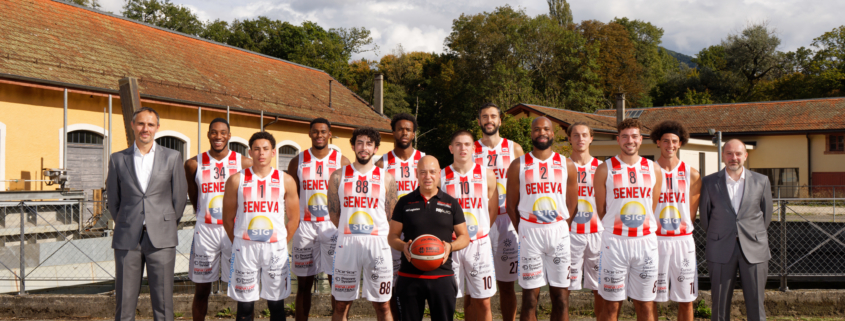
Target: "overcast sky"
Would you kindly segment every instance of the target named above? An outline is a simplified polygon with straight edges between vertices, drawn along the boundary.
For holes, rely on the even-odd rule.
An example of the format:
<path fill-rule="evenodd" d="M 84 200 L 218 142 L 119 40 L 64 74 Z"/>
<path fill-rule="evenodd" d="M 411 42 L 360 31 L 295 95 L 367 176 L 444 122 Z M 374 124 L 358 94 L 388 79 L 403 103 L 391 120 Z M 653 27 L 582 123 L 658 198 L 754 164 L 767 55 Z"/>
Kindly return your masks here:
<path fill-rule="evenodd" d="M 452 20 L 463 14 L 473 14 L 492 11 L 495 7 L 507 4 L 525 9 L 532 16 L 549 12 L 546 0 L 428 0 L 368 1 L 346 0 L 291 0 L 287 1 L 267 0 L 170 0 L 175 3 L 189 7 L 203 20 L 219 19 L 228 21 L 264 16 L 297 24 L 307 20 L 313 21 L 326 28 L 341 27 L 365 27 L 372 31 L 372 36 L 380 48 L 379 55 L 387 54 L 399 44 L 407 51 L 443 52 L 444 40 L 451 30 Z M 691 56 L 708 46 L 719 43 L 727 34 L 740 30 L 748 22 L 768 21 L 770 26 L 775 28 L 782 41 L 780 51 L 791 51 L 802 46 L 809 47 L 812 39 L 845 23 L 841 17 L 845 9 L 845 1 L 839 0 L 596 0 L 585 1 L 570 1 L 575 21 L 592 19 L 606 22 L 616 17 L 645 20 L 665 30 L 662 46 Z M 100 0 L 103 10 L 119 13 L 125 0 Z M 376 53 L 365 53 L 354 58 L 376 58 Z"/>

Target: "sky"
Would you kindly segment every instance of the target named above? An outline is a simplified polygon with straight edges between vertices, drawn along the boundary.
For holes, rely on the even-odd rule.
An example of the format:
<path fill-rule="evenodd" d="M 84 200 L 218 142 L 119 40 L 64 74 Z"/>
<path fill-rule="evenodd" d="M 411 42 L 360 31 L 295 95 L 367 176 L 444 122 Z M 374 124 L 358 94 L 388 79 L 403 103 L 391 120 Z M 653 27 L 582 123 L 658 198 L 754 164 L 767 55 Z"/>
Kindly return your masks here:
<path fill-rule="evenodd" d="M 373 59 L 389 53 L 400 45 L 407 51 L 443 52 L 445 39 L 451 30 L 452 21 L 462 14 L 468 15 L 493 11 L 496 7 L 508 4 L 523 9 L 531 16 L 549 13 L 546 0 L 406 0 L 384 1 L 331 0 L 171 0 L 172 2 L 192 9 L 202 21 L 219 19 L 227 21 L 264 16 L 297 24 L 311 20 L 324 28 L 353 27 L 364 27 L 370 30 L 379 50 L 356 55 L 354 59 Z M 692 56 L 704 48 L 717 44 L 729 34 L 739 32 L 747 23 L 767 21 L 781 39 L 780 51 L 792 51 L 802 46 L 809 47 L 813 39 L 845 23 L 841 14 L 845 9 L 845 1 L 838 0 L 601 0 L 579 1 L 569 0 L 575 21 L 596 20 L 607 22 L 617 16 L 646 21 L 664 29 L 663 47 Z M 125 0 L 100 0 L 101 9 L 119 14 Z"/>

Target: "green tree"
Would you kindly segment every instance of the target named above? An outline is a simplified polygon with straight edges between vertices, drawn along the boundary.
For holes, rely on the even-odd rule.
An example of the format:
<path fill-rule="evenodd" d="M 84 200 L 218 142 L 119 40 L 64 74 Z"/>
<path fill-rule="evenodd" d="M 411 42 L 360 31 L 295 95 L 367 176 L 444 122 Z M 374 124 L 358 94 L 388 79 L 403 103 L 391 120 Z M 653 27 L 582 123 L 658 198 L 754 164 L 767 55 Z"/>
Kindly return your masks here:
<path fill-rule="evenodd" d="M 774 30 L 769 28 L 766 23 L 752 23 L 739 33 L 729 35 L 721 44 L 725 51 L 725 58 L 726 68 L 741 75 L 745 79 L 744 89 L 739 98 L 743 100 L 750 98 L 754 93 L 754 89 L 761 80 L 765 80 L 770 73 L 779 65 L 777 49 L 781 42 Z"/>
<path fill-rule="evenodd" d="M 696 90 L 688 88 L 682 97 L 676 97 L 669 101 L 669 105 L 677 106 L 688 105 L 697 105 L 712 104 L 713 102 L 710 95 L 707 91 L 701 92 L 697 92 Z"/>
<path fill-rule="evenodd" d="M 549 8 L 549 15 L 558 22 L 558 25 L 564 27 L 568 27 L 574 23 L 574 19 L 570 7 L 569 3 L 565 0 L 547 0 Z"/>
<path fill-rule="evenodd" d="M 168 0 L 127 0 L 122 12 L 123 16 L 160 27 L 191 35 L 199 35 L 204 30 L 204 25 L 189 8 L 179 5 L 174 4 Z"/>
<path fill-rule="evenodd" d="M 634 107 L 639 107 L 638 103 L 641 101 L 641 96 L 647 94 L 646 89 L 639 80 L 639 74 L 643 71 L 636 59 L 634 43 L 630 40 L 628 32 L 622 25 L 615 23 L 606 24 L 595 20 L 582 21 L 577 28 L 587 41 L 587 46 L 596 46 L 599 50 L 597 61 L 599 66 L 600 86 L 604 98 L 603 103 L 606 108 L 612 108 L 614 104 L 614 93 L 625 92 L 629 103 Z"/>
<path fill-rule="evenodd" d="M 89 7 L 96 9 L 102 8 L 99 2 L 99 0 L 70 0 L 70 2 L 71 2 L 78 5 Z"/>
<path fill-rule="evenodd" d="M 610 22 L 624 26 L 627 31 L 636 51 L 634 52 L 635 58 L 640 67 L 641 72 L 636 76 L 645 93 L 648 92 L 664 79 L 667 69 L 667 62 L 677 64 L 677 61 L 660 48 L 661 40 L 664 33 L 663 29 L 655 26 L 650 23 L 639 20 L 632 20 L 625 17 L 621 18 L 616 18 Z M 637 105 L 644 107 L 648 107 L 652 106 L 652 99 L 648 94 L 643 94 L 638 97 L 638 101 Z"/>

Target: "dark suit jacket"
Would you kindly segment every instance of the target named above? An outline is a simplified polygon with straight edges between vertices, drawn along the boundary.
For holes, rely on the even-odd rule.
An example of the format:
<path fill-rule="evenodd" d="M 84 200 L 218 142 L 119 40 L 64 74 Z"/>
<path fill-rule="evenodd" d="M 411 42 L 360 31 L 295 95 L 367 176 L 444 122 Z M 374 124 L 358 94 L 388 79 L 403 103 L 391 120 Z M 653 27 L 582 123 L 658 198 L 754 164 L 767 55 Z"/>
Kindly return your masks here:
<path fill-rule="evenodd" d="M 707 261 L 718 263 L 727 263 L 730 259 L 737 240 L 746 259 L 753 264 L 765 262 L 771 258 L 768 241 L 767 230 L 772 218 L 773 207 L 770 183 L 768 177 L 746 169 L 746 177 L 743 194 L 738 214 L 733 208 L 727 189 L 725 169 L 707 176 L 703 179 L 699 209 L 700 225 L 706 233 L 706 243 L 705 256 Z"/>
<path fill-rule="evenodd" d="M 177 151 L 156 145 L 153 166 L 146 192 L 141 189 L 135 170 L 134 159 L 134 146 L 119 152 L 113 153 L 110 158 L 107 182 L 108 208 L 115 222 L 115 227 L 112 248 L 122 250 L 134 250 L 140 242 L 144 222 L 146 219 L 147 232 L 153 246 L 157 248 L 166 248 L 178 246 L 177 226 L 185 208 L 187 200 L 187 186 L 181 154 Z"/>

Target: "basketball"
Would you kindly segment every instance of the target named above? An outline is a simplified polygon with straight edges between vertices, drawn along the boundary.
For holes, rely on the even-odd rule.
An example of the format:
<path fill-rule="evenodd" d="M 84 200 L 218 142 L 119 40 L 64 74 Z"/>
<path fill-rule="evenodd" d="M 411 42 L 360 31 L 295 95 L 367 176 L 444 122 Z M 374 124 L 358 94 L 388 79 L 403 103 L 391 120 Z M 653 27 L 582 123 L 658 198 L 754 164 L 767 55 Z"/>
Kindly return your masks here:
<path fill-rule="evenodd" d="M 433 235 L 426 234 L 420 236 L 412 242 L 410 246 L 411 262 L 415 267 L 423 271 L 430 271 L 438 268 L 441 264 L 445 253 L 445 249 L 441 240 Z"/>

